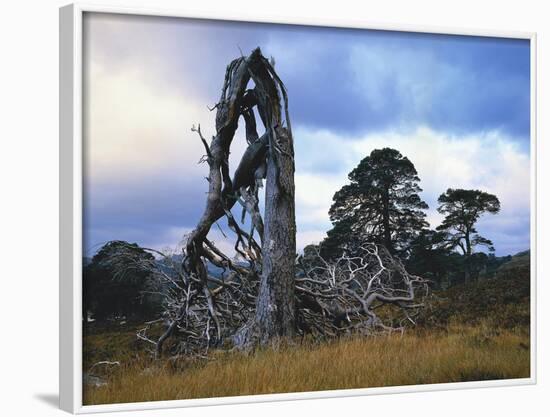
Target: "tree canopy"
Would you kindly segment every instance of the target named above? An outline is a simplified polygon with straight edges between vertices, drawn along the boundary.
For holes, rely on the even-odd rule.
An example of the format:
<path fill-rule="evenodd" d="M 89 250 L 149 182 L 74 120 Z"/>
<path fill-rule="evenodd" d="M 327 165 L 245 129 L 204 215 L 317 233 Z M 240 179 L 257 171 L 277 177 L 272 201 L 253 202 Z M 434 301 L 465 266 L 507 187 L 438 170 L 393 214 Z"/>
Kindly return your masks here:
<path fill-rule="evenodd" d="M 338 256 L 344 247 L 351 249 L 366 241 L 382 244 L 392 253 L 404 252 L 411 242 L 428 224 L 425 220 L 426 215 L 424 211 L 429 207 L 418 195 L 422 190 L 418 184 L 420 180 L 412 162 L 395 149 L 385 148 L 372 151 L 370 155 L 364 158 L 348 176 L 350 183 L 341 188 L 333 197 L 333 204 L 328 212 L 334 228 L 328 232 L 328 236 L 322 243 L 321 248 L 323 255 L 329 257 Z"/>
<path fill-rule="evenodd" d="M 146 317 L 160 308 L 160 301 L 150 294 L 145 293 L 149 285 L 150 268 L 155 262 L 155 258 L 136 244 L 131 244 L 124 241 L 113 241 L 104 245 L 84 268 L 83 309 L 84 318 L 91 314 L 93 318 L 101 320 L 122 317 L 131 318 Z"/>
<path fill-rule="evenodd" d="M 407 270 L 414 274 L 422 276 L 431 281 L 438 286 L 441 286 L 443 282 L 447 280 L 450 274 L 454 273 L 458 268 L 460 255 L 450 250 L 442 244 L 444 237 L 444 233 L 425 229 L 417 236 L 411 244 L 409 252 L 409 256 L 406 261 Z"/>
<path fill-rule="evenodd" d="M 446 233 L 446 245 L 451 249 L 459 249 L 465 257 L 465 277 L 466 281 L 470 278 L 473 262 L 472 257 L 473 251 L 476 246 L 484 246 L 488 248 L 490 252 L 495 252 L 492 241 L 478 234 L 475 224 L 484 213 L 497 214 L 500 210 L 500 200 L 494 195 L 478 190 L 454 189 L 449 188 L 445 193 L 441 194 L 438 200 L 439 205 L 438 212 L 445 215 L 445 217 L 441 225 L 436 230 Z"/>
<path fill-rule="evenodd" d="M 492 242 L 488 239 L 478 234 L 475 225 L 483 213 L 497 214 L 500 210 L 500 200 L 494 195 L 478 190 L 453 189 L 449 188 L 445 193 L 441 194 L 438 200 L 439 205 L 438 212 L 445 215 L 445 217 L 441 225 L 437 227 L 437 230 L 446 232 L 449 245 L 453 248 L 459 248 L 464 255 L 469 256 L 473 253 L 473 248 L 480 245 L 488 247 L 490 251 L 494 251 Z"/>

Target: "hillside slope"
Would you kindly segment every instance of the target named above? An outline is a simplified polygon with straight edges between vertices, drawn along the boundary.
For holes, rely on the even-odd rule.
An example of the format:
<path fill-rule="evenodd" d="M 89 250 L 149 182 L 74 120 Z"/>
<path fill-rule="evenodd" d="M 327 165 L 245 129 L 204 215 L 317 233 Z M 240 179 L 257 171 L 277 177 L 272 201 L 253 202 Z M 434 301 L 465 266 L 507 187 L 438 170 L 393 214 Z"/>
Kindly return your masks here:
<path fill-rule="evenodd" d="M 429 303 L 427 310 L 420 319 L 418 324 L 423 327 L 445 327 L 451 324 L 464 324 L 476 325 L 484 322 L 491 326 L 502 328 L 509 328 L 529 326 L 530 322 L 530 260 L 529 252 L 522 252 L 512 257 L 510 261 L 501 265 L 492 278 L 480 280 L 476 282 L 454 286 L 444 291 L 434 292 L 433 298 Z"/>

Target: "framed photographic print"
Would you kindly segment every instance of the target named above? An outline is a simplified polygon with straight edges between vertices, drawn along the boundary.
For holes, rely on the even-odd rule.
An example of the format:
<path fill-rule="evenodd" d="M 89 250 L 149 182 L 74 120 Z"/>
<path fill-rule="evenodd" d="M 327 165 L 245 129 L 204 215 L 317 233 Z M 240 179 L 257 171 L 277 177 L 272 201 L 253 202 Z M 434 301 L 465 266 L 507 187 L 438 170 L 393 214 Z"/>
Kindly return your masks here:
<path fill-rule="evenodd" d="M 175 12 L 73 5 L 60 8 L 60 334 L 60 407 L 74 413 L 358 395 L 535 383 L 535 373 L 535 34 L 401 27 L 326 21 L 277 21 L 268 17 L 204 16 Z"/>

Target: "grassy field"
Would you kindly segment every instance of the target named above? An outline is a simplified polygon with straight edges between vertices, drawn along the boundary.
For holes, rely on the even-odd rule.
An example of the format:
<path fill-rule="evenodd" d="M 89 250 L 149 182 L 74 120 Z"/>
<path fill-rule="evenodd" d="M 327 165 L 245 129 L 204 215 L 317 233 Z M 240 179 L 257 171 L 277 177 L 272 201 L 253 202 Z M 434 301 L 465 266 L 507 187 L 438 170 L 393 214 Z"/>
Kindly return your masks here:
<path fill-rule="evenodd" d="M 99 387 L 87 386 L 84 392 L 84 404 L 97 404 L 244 395 L 373 387 L 529 377 L 529 362 L 528 335 L 519 330 L 490 330 L 484 325 L 472 327 L 455 327 L 446 332 L 411 332 L 406 334 L 371 338 L 357 338 L 342 340 L 320 345 L 309 344 L 283 347 L 277 350 L 267 349 L 248 356 L 238 353 L 222 353 L 213 355 L 212 359 L 182 366 L 165 363 L 154 364 L 144 359 L 126 362 L 112 374 L 107 385 Z"/>
<path fill-rule="evenodd" d="M 304 342 L 272 349 L 263 349 L 247 356 L 241 353 L 212 352 L 208 360 L 152 361 L 135 337 L 136 326 L 126 325 L 106 328 L 96 327 L 84 337 L 84 369 L 88 369 L 94 363 L 101 360 L 117 360 L 121 363 L 103 375 L 106 384 L 99 386 L 85 384 L 84 404 L 92 404 L 198 398 L 258 394 L 326 390 L 519 378 L 529 377 L 530 367 L 529 334 L 529 279 L 515 275 L 453 288 L 436 296 L 419 326 L 404 333 L 367 338 L 351 337 L 320 344 Z"/>

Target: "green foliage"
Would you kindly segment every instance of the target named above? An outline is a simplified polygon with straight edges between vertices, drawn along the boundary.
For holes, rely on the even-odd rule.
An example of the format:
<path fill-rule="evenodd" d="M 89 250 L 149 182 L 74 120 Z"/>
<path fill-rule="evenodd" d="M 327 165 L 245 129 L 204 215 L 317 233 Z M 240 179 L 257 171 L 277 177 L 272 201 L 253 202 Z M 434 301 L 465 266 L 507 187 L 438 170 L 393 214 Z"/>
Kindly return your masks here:
<path fill-rule="evenodd" d="M 130 319 L 149 317 L 159 310 L 160 304 L 159 298 L 146 292 L 150 289 L 150 267 L 155 261 L 154 257 L 142 249 L 136 244 L 132 244 L 122 241 L 112 241 L 103 246 L 93 258 L 89 264 L 85 265 L 83 272 L 83 317 L 87 318 L 90 314 L 95 320 L 104 320 L 124 317 Z"/>
<path fill-rule="evenodd" d="M 395 149 L 385 148 L 372 151 L 348 176 L 350 183 L 341 188 L 334 196 L 329 214 L 334 226 L 321 246 L 321 254 L 325 257 L 330 258 L 339 255 L 343 249 L 353 250 L 356 246 L 368 241 L 385 245 L 392 252 L 404 252 L 410 243 L 427 224 L 424 211 L 428 206 L 420 197 L 418 193 L 422 191 L 418 184 L 420 180 L 412 162 Z"/>

